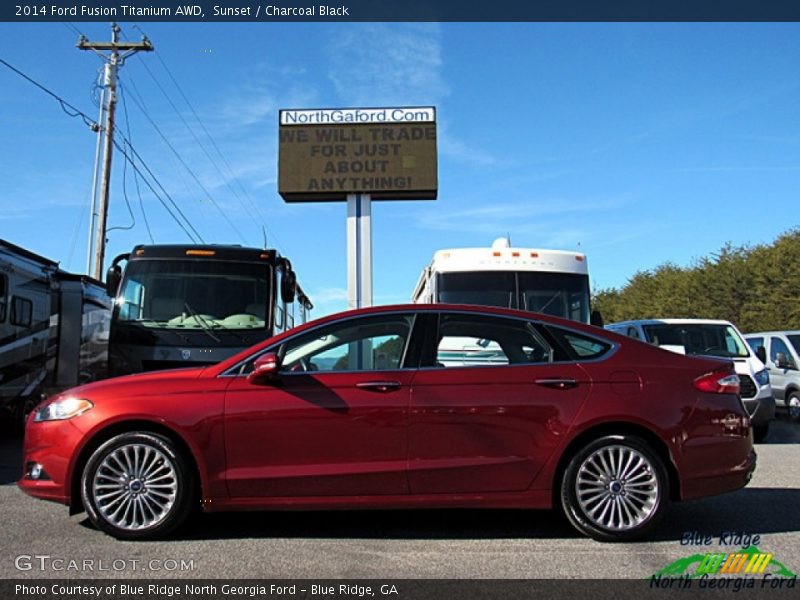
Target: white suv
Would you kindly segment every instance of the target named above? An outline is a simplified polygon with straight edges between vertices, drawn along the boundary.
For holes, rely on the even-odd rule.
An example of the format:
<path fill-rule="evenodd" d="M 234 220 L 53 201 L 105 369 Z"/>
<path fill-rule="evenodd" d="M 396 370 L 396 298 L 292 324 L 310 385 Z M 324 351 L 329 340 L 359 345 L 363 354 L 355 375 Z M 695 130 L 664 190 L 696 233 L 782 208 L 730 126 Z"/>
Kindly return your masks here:
<path fill-rule="evenodd" d="M 752 349 L 767 366 L 775 396 L 776 402 L 785 406 L 791 419 L 795 421 L 800 421 L 800 371 L 798 367 L 800 363 L 800 331 L 774 331 L 747 334 L 745 338 Z"/>
<path fill-rule="evenodd" d="M 743 340 L 743 336 L 731 322 L 722 320 L 690 319 L 654 319 L 625 321 L 606 325 L 606 329 L 644 341 L 678 353 L 723 358 L 731 360 L 740 379 L 740 396 L 751 417 L 755 441 L 761 441 L 768 435 L 769 423 L 775 415 L 775 402 L 769 374 L 763 363 Z"/>

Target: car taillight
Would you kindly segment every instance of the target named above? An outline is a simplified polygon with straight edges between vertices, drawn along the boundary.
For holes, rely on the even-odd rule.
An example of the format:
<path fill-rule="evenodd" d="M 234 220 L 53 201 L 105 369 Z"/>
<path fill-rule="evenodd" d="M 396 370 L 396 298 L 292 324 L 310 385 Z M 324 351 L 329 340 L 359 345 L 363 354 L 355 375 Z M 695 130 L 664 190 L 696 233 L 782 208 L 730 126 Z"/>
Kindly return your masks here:
<path fill-rule="evenodd" d="M 702 375 L 694 380 L 694 387 L 699 390 L 705 392 L 724 394 L 739 394 L 740 388 L 740 381 L 737 375 L 727 370 L 722 371 L 716 371 Z"/>

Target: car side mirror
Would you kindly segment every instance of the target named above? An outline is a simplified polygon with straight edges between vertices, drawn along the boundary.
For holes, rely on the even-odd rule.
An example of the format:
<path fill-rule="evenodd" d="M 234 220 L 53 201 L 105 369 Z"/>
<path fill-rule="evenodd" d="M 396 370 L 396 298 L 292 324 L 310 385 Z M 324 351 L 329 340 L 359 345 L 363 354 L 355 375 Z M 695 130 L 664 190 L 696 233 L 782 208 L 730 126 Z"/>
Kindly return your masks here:
<path fill-rule="evenodd" d="M 602 328 L 604 325 L 604 320 L 602 315 L 599 310 L 592 310 L 590 318 L 590 324 Z"/>
<path fill-rule="evenodd" d="M 784 353 L 778 352 L 775 357 L 775 364 L 777 368 L 784 369 L 789 369 L 796 370 L 796 367 L 793 363 Z"/>
<path fill-rule="evenodd" d="M 273 352 L 268 352 L 261 355 L 255 360 L 253 370 L 248 374 L 247 378 L 248 382 L 255 385 L 267 383 L 277 377 L 280 366 L 280 360 L 277 353 Z"/>
<path fill-rule="evenodd" d="M 762 363 L 767 364 L 767 360 L 765 348 L 764 346 L 759 346 L 755 352 L 756 355 Z"/>

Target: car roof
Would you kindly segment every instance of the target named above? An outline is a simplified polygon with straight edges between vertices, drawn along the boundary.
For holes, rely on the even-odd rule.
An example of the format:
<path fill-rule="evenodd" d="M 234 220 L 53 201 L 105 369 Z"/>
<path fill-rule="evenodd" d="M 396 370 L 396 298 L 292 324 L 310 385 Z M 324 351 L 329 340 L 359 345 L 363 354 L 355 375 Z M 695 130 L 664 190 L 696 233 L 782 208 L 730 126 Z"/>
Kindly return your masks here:
<path fill-rule="evenodd" d="M 746 337 L 758 336 L 773 335 L 779 335 L 777 334 L 786 335 L 800 335 L 800 330 L 777 330 L 773 331 L 769 331 L 755 332 L 743 334 Z"/>
<path fill-rule="evenodd" d="M 665 318 L 661 319 L 646 319 L 632 320 L 610 323 L 606 326 L 624 326 L 642 324 L 640 325 L 657 324 L 708 324 L 731 325 L 733 324 L 729 321 L 725 320 L 705 319 L 683 318 Z"/>

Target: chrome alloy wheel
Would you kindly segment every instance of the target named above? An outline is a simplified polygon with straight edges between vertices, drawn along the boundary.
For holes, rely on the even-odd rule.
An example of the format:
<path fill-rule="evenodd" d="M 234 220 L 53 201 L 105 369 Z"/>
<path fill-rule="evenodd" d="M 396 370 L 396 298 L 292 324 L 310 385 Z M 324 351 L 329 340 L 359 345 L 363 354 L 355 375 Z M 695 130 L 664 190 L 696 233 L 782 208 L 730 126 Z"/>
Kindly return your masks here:
<path fill-rule="evenodd" d="M 658 508 L 661 492 L 654 467 L 645 455 L 633 448 L 623 445 L 609 445 L 599 448 L 587 456 L 580 466 L 575 481 L 575 492 L 581 510 L 593 524 L 608 530 L 623 531 L 632 529 L 646 522 Z"/>
<path fill-rule="evenodd" d="M 160 450 L 149 445 L 137 444 L 128 444 L 116 448 L 104 457 L 94 474 L 91 484 L 91 490 L 97 509 L 108 522 L 121 529 L 131 531 L 149 528 L 159 524 L 169 513 L 178 495 L 178 479 L 175 466 L 169 457 Z"/>

